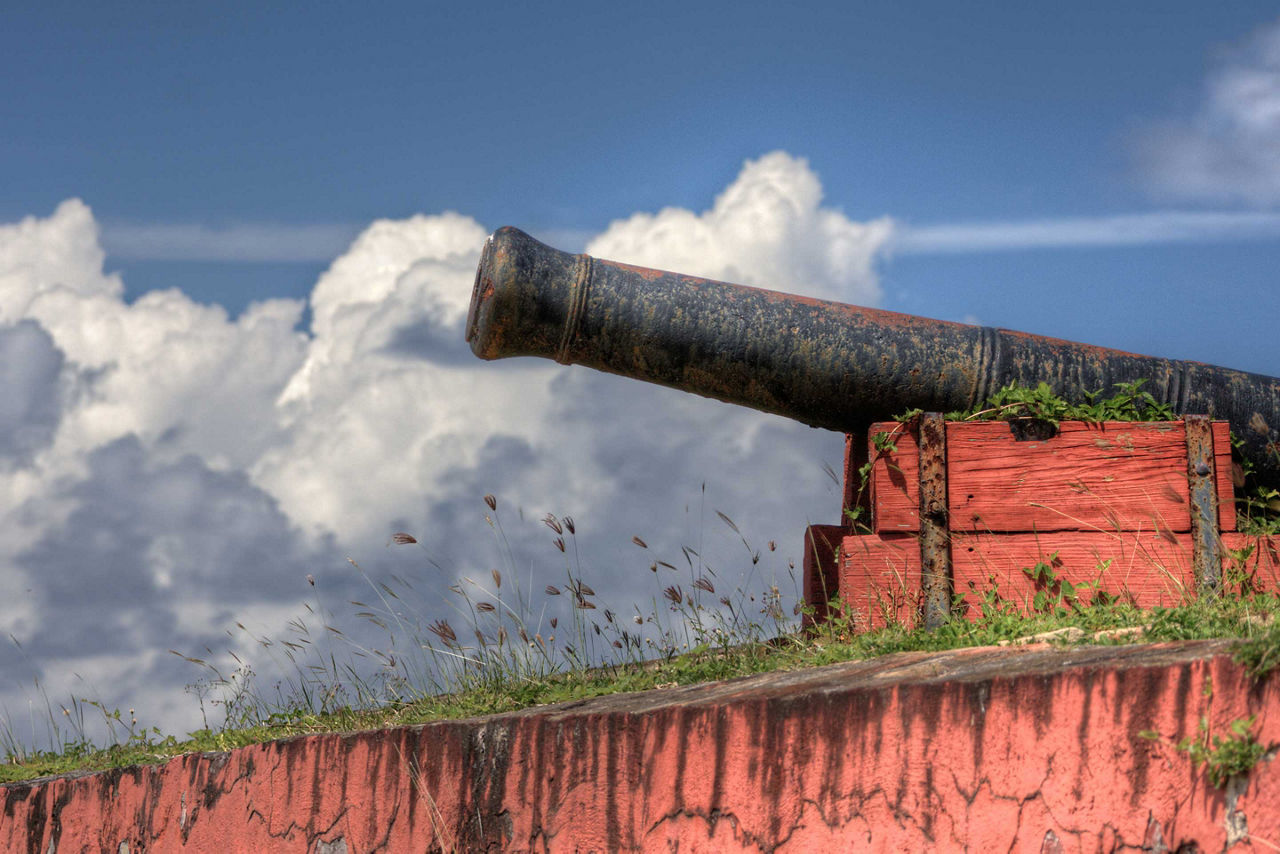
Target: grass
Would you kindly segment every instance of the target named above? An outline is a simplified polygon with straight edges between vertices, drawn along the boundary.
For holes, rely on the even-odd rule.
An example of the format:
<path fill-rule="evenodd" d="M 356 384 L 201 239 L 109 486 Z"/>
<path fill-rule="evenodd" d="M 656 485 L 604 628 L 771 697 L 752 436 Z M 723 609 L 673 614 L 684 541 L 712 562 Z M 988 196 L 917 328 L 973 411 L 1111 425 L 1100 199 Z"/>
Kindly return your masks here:
<path fill-rule="evenodd" d="M 1223 593 L 1202 599 L 1187 597 L 1175 607 L 1141 610 L 1119 597 L 1060 582 L 1047 562 L 1025 569 L 1038 588 L 1035 601 L 1010 602 L 993 583 L 969 619 L 956 619 L 931 632 L 894 622 L 876 631 L 864 631 L 837 600 L 827 621 L 802 631 L 800 603 L 788 608 L 797 586 L 793 563 L 783 565 L 773 543 L 756 550 L 730 518 L 717 510 L 719 520 L 743 544 L 745 572 L 731 586 L 688 545 L 669 562 L 636 536 L 631 542 L 650 569 L 654 592 L 647 603 L 616 613 L 596 597 L 580 559 L 575 520 L 548 514 L 540 521 L 556 557 L 555 583 L 521 574 L 493 495 L 483 499 L 503 566 L 482 577 L 464 577 L 439 596 L 445 573 L 410 533 L 393 535 L 395 547 L 422 549 L 427 573 L 371 578 L 354 562 L 370 594 L 349 604 L 365 633 L 379 638 L 378 645 L 347 634 L 317 596 L 281 637 L 254 636 L 242 623 L 236 626 L 272 677 L 261 676 L 243 654 L 182 655 L 200 676 L 188 688 L 198 701 L 205 725 L 182 739 L 141 725 L 133 708 L 124 713 L 80 696 L 55 706 L 39 688 L 46 717 L 42 748 L 19 736 L 11 723 L 0 719 L 0 782 L 154 762 L 182 753 L 228 749 L 294 735 L 379 728 L 513 711 L 537 705 L 918 651 L 935 651 L 1003 643 L 1053 632 L 1060 642 L 1116 644 L 1236 637 L 1235 657 L 1258 678 L 1280 665 L 1280 594 L 1262 589 L 1255 579 L 1228 575 Z M 1078 418 L 1043 387 L 1031 390 L 1003 390 L 983 409 L 962 418 Z M 1105 401 L 1091 396 L 1084 415 L 1094 420 L 1166 417 L 1134 383 Z M 1276 496 L 1259 493 L 1241 509 L 1258 534 L 1276 528 Z M 88 735 L 93 728 L 107 732 L 105 746 Z M 451 613 L 436 614 L 443 600 Z"/>
<path fill-rule="evenodd" d="M 798 608 L 786 609 L 778 586 L 766 583 L 758 596 L 743 592 L 716 598 L 717 573 L 686 547 L 682 567 L 658 558 L 647 560 L 658 589 L 648 608 L 620 616 L 603 605 L 580 573 L 573 519 L 544 517 L 554 551 L 564 560 L 564 581 L 553 585 L 515 582 L 512 571 L 493 570 L 487 580 L 465 579 L 451 587 L 453 617 L 416 618 L 430 610 L 414 598 L 411 579 L 395 576 L 384 582 L 367 578 L 373 604 L 355 600 L 356 615 L 387 635 L 387 650 L 358 645 L 316 604 L 292 624 L 285 638 L 253 638 L 263 656 L 283 664 L 284 676 L 263 692 L 253 667 L 239 656 L 228 673 L 206 658 L 184 656 L 203 676 L 192 687 L 207 724 L 183 739 L 141 727 L 132 709 L 123 714 L 82 698 L 49 710 L 51 746 L 37 750 L 23 748 L 11 729 L 0 727 L 0 782 L 160 761 L 182 753 L 228 749 L 294 735 L 380 728 L 506 712 L 544 704 L 869 658 L 905 651 L 934 651 L 996 644 L 1067 629 L 1084 642 L 1110 644 L 1239 637 L 1238 657 L 1258 675 L 1280 664 L 1280 595 L 1238 591 L 1173 607 L 1141 610 L 1122 600 L 1075 594 L 1047 603 L 1012 602 L 989 589 L 974 620 L 957 619 L 932 632 L 896 624 L 871 632 L 859 631 L 837 601 L 829 621 L 801 631 Z M 514 560 L 492 496 L 486 496 L 487 516 L 508 560 Z M 84 734 L 94 718 L 102 718 L 110 734 L 108 746 L 97 746 Z M 393 541 L 403 547 L 421 546 L 412 535 L 398 534 Z M 753 569 L 763 559 L 743 538 Z M 209 726 L 208 714 L 217 710 L 223 720 Z M 647 543 L 636 537 L 634 547 L 647 551 Z M 1142 633 L 1107 632 L 1137 627 Z M 740 536 L 731 518 L 721 520 Z M 531 593 L 541 585 L 540 602 Z"/>

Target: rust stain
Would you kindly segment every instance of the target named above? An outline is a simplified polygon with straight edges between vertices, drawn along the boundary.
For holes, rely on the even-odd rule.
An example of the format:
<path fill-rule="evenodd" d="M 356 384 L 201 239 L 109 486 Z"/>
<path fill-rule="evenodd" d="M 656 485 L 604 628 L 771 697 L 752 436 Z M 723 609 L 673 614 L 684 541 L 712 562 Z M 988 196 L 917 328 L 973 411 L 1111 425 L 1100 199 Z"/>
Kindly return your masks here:
<path fill-rule="evenodd" d="M 685 285 L 696 289 L 700 283 L 708 281 L 694 277 L 684 276 L 675 273 L 618 262 L 608 261 L 608 265 L 617 269 L 629 272 L 643 280 L 652 282 L 661 280 L 669 276 L 677 278 Z"/>

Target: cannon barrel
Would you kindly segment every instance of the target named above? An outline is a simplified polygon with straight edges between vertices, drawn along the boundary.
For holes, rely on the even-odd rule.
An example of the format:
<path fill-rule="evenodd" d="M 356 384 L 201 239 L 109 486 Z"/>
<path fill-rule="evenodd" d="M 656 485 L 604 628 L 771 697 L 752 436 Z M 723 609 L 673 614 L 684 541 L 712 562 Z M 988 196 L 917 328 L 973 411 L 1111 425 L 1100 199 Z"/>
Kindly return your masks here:
<path fill-rule="evenodd" d="M 1162 359 L 1008 330 L 974 326 L 831 302 L 623 264 L 555 250 L 508 226 L 488 238 L 477 271 L 465 335 L 474 353 L 484 359 L 535 355 L 652 382 L 788 417 L 813 426 L 850 433 L 914 407 L 939 412 L 977 407 L 1004 384 L 1045 382 L 1066 399 L 1083 403 L 1086 391 L 1108 390 L 1118 383 L 1147 379 L 1144 389 L 1179 413 L 1208 415 L 1229 421 L 1265 483 L 1280 483 L 1280 379 L 1193 362 Z"/>

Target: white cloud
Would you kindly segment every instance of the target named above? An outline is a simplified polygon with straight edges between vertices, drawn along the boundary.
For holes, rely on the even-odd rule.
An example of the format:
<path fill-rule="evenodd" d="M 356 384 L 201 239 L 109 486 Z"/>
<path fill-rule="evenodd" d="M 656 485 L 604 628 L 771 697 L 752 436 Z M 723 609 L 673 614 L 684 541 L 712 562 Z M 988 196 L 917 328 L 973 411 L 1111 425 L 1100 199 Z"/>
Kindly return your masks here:
<path fill-rule="evenodd" d="M 1242 201 L 1266 206 L 1280 201 L 1280 20 L 1259 28 L 1243 44 L 1226 53 L 1225 59 L 1206 81 L 1201 103 L 1193 114 L 1150 129 L 1139 140 L 1140 163 L 1153 188 L 1162 193 L 1185 198 Z"/>
<path fill-rule="evenodd" d="M 244 466 L 262 450 L 261 440 L 274 420 L 274 403 L 283 382 L 296 370 L 304 354 L 305 335 L 294 330 L 304 306 L 295 300 L 272 300 L 252 305 L 233 323 L 220 306 L 197 304 L 176 289 L 150 292 L 131 305 L 124 302 L 119 276 L 102 274 L 103 256 L 92 212 L 78 199 L 62 203 L 49 219 L 29 218 L 15 226 L 0 226 L 0 324 L 36 320 L 75 369 L 93 375 L 63 419 L 49 465 L 131 433 L 152 441 L 165 437 L 175 451 L 195 451 L 218 465 Z"/>
<path fill-rule="evenodd" d="M 806 161 L 777 150 L 745 165 L 737 179 L 715 199 L 712 208 L 699 214 L 685 209 L 667 208 L 656 214 L 640 213 L 614 224 L 587 245 L 587 253 L 604 258 L 864 305 L 878 304 L 881 294 L 873 265 L 877 253 L 892 233 L 892 223 L 887 217 L 864 223 L 852 221 L 838 210 L 823 208 L 821 183 Z"/>
<path fill-rule="evenodd" d="M 20 402 L 16 417 L 31 427 L 0 479 L 0 587 L 13 595 L 0 627 L 30 641 L 31 662 L 56 696 L 75 663 L 106 654 L 153 663 L 131 683 L 128 668 L 113 668 L 112 702 L 134 690 L 154 697 L 161 681 L 172 695 L 195 676 L 160 653 L 217 642 L 216 629 L 251 612 L 272 614 L 293 602 L 307 573 L 342 603 L 363 594 L 344 557 L 351 555 L 372 572 L 403 571 L 403 553 L 384 549 L 390 531 L 409 528 L 450 572 L 484 572 L 496 564 L 480 497 L 496 492 L 510 523 L 515 507 L 576 517 L 584 570 L 601 596 L 621 604 L 648 600 L 650 554 L 680 561 L 680 544 L 690 543 L 736 587 L 738 567 L 770 577 L 798 557 L 804 524 L 838 517 L 838 493 L 822 466 L 839 463 L 842 441 L 835 434 L 674 391 L 542 360 L 481 361 L 471 356 L 461 333 L 485 228 L 458 213 L 376 222 L 363 232 L 315 284 L 310 333 L 295 330 L 302 304 L 282 299 L 252 306 L 233 322 L 220 307 L 197 304 L 176 290 L 153 292 L 128 305 L 118 277 L 104 275 L 97 226 L 87 206 L 71 200 L 50 216 L 0 228 L 0 348 L 28 354 L 0 382 Z M 590 244 L 593 252 L 625 260 L 867 303 L 879 298 L 871 261 L 891 230 L 887 220 L 862 225 L 821 206 L 821 184 L 803 161 L 778 152 L 752 162 L 703 214 L 670 209 L 616 223 Z M 564 576 L 564 558 L 539 536 L 536 549 L 517 544 L 509 567 L 541 586 Z M 781 547 L 753 569 L 738 538 L 714 517 L 715 508 L 727 511 L 758 544 L 773 538 Z M 38 406 L 39 390 L 57 387 L 58 409 Z M 175 729 L 195 724 L 173 710 L 163 724 Z M 644 535 L 652 550 L 637 555 L 631 535 Z M 0 685 L 0 700 L 13 700 L 14 685 Z M 449 576 L 428 603 L 437 608 Z"/>
<path fill-rule="evenodd" d="M 25 320 L 13 326 L 0 326 L 0 387 L 6 392 L 0 399 L 0 464 L 29 465 L 34 454 L 49 444 L 61 416 L 63 391 L 60 384 L 65 362 L 47 332 L 34 321 Z"/>
<path fill-rule="evenodd" d="M 105 275 L 97 225 L 87 205 L 70 199 L 49 216 L 0 227 L 0 337 L 10 358 L 0 374 L 0 393 L 28 429 L 8 425 L 16 445 L 0 475 L 0 574 L 6 594 L 0 629 L 28 642 L 26 654 L 38 657 L 19 668 L 0 668 L 16 679 L 30 667 L 50 677 L 67 673 L 66 656 L 150 656 L 184 639 L 218 637 L 172 620 L 173 608 L 185 598 L 231 596 L 250 590 L 266 601 L 279 600 L 279 585 L 256 576 L 268 561 L 296 579 L 304 575 L 297 557 L 304 544 L 282 516 L 268 516 L 275 503 L 240 471 L 277 440 L 275 399 L 304 356 L 306 336 L 294 330 L 303 305 L 283 299 L 254 305 L 233 323 L 220 307 L 197 304 L 176 290 L 153 292 L 128 305 L 118 276 Z M 81 637 L 81 649 L 48 650 L 49 630 L 61 638 Z M 252 515 L 265 527 L 246 539 L 244 529 L 228 522 Z M 161 565 L 165 557 L 181 556 L 182 574 Z M 126 594 L 129 608 L 106 607 L 120 593 Z M 205 581 L 193 586 L 193 571 L 202 564 Z M 0 685 L 0 697 L 10 698 L 11 684 Z M 204 482 L 223 484 L 216 489 L 193 488 Z M 48 687 L 71 690 L 64 680 Z"/>
<path fill-rule="evenodd" d="M 100 296 L 120 298 L 123 293 L 123 285 L 118 276 L 102 274 L 104 253 L 98 241 L 98 227 L 89 208 L 77 198 L 62 202 L 48 220 L 30 216 L 13 225 L 0 225 L 0 322 L 12 323 L 26 316 L 31 300 L 38 294 L 62 289 L 82 298 Z"/>

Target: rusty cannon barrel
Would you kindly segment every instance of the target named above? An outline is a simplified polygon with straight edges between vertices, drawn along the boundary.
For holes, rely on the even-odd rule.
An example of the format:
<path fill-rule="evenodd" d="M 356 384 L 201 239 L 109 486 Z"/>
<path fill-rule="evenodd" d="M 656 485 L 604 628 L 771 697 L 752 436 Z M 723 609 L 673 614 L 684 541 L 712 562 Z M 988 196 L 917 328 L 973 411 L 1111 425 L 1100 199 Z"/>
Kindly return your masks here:
<path fill-rule="evenodd" d="M 534 355 L 635 378 L 788 417 L 813 426 L 850 433 L 914 407 L 941 412 L 979 407 L 994 391 L 1011 382 L 1033 385 L 1043 380 L 1066 399 L 1083 403 L 1086 391 L 1109 390 L 1117 383 L 1147 379 L 1144 389 L 1179 413 L 1208 415 L 1229 421 L 1265 483 L 1280 483 L 1280 379 L 1193 362 L 1161 359 L 1008 330 L 974 326 L 831 302 L 645 268 L 557 251 L 508 226 L 488 238 L 478 268 L 465 332 L 474 354 L 485 359 Z"/>

